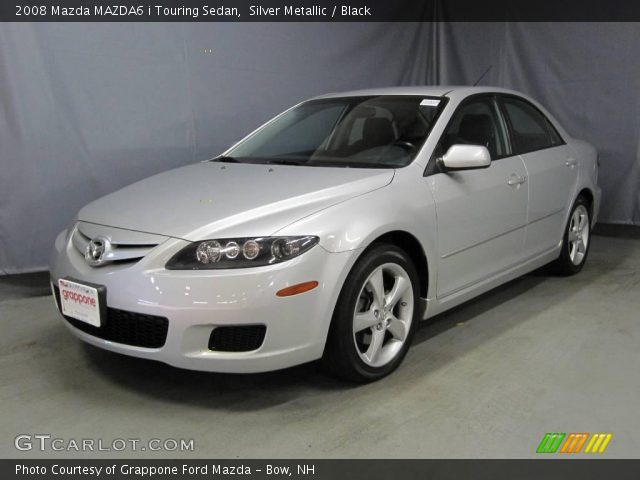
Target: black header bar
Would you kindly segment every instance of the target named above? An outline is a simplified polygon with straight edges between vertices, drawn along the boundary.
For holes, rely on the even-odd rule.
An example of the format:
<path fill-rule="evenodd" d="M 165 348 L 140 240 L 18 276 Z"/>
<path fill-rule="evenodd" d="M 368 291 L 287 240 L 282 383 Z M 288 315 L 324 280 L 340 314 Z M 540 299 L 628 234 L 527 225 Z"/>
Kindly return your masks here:
<path fill-rule="evenodd" d="M 135 22 L 367 22 L 492 21 L 552 21 L 627 22 L 640 21 L 640 2 L 629 0 L 498 0 L 179 0 L 129 0 L 125 2 L 117 0 L 1 0 L 0 5 L 0 21 L 5 22 Z"/>

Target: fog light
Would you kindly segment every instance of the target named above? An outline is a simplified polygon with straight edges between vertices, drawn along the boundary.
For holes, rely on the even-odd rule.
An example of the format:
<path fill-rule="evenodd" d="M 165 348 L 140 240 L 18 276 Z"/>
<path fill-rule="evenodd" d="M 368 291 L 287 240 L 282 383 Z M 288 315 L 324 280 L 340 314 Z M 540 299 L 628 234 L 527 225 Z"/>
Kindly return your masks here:
<path fill-rule="evenodd" d="M 279 297 L 284 297 L 291 296 L 303 293 L 312 290 L 317 287 L 319 283 L 316 281 L 309 281 L 284 288 L 278 291 L 276 294 Z"/>

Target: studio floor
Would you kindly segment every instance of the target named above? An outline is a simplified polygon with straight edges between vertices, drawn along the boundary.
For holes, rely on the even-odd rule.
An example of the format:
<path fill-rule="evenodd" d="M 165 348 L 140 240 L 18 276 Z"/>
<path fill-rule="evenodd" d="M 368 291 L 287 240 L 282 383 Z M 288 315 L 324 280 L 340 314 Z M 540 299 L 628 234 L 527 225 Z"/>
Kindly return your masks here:
<path fill-rule="evenodd" d="M 326 377 L 314 363 L 269 374 L 241 376 L 182 371 L 162 364 L 121 356 L 84 345 L 67 332 L 50 296 L 46 274 L 0 277 L 0 447 L 0 457 L 160 457 L 164 454 L 148 452 L 94 453 L 20 452 L 13 447 L 18 434 L 46 434 L 64 439 L 169 438 L 194 439 L 194 451 L 164 455 L 200 458 L 441 458 L 532 458 L 545 432 L 609 432 L 614 436 L 602 458 L 639 457 L 640 447 L 640 240 L 637 231 L 602 227 L 593 238 L 589 261 L 580 275 L 567 278 L 553 277 L 542 271 L 523 277 L 420 326 L 404 364 L 392 376 L 371 385 L 353 386 Z"/>

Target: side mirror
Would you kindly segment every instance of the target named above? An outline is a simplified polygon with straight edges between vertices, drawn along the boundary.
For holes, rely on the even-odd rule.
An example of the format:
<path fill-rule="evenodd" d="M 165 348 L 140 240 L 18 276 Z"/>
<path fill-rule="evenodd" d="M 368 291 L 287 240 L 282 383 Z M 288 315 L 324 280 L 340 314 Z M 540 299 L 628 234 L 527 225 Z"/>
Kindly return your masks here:
<path fill-rule="evenodd" d="M 491 163 L 491 157 L 487 148 L 480 145 L 469 145 L 457 144 L 451 146 L 448 150 L 445 155 L 438 159 L 438 164 L 446 170 L 459 170 L 485 168 L 489 167 Z"/>

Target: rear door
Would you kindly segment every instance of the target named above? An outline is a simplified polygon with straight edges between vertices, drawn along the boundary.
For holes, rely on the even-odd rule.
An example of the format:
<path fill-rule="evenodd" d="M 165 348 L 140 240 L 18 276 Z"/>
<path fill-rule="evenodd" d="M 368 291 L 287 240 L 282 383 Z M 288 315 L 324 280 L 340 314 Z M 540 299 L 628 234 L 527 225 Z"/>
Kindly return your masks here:
<path fill-rule="evenodd" d="M 570 206 L 571 199 L 578 177 L 578 168 L 573 151 L 563 140 L 552 124 L 538 108 L 526 100 L 516 96 L 505 95 L 500 97 L 504 113 L 508 123 L 511 142 L 516 153 L 520 154 L 527 170 L 529 186 L 529 201 L 524 251 L 526 256 L 530 257 L 546 252 L 558 245 L 562 238 L 567 210 Z"/>
<path fill-rule="evenodd" d="M 437 282 L 437 296 L 441 298 L 454 294 L 495 275 L 522 260 L 528 197 L 525 166 L 520 156 L 512 154 L 506 133 L 506 126 L 500 112 L 495 96 L 491 95 L 472 96 L 460 105 L 450 121 L 434 153 L 435 158 L 443 155 L 452 144 L 479 144 L 487 147 L 492 157 L 491 166 L 483 169 L 448 171 L 437 171 L 430 177 L 436 206 L 437 219 L 439 259 Z"/>

